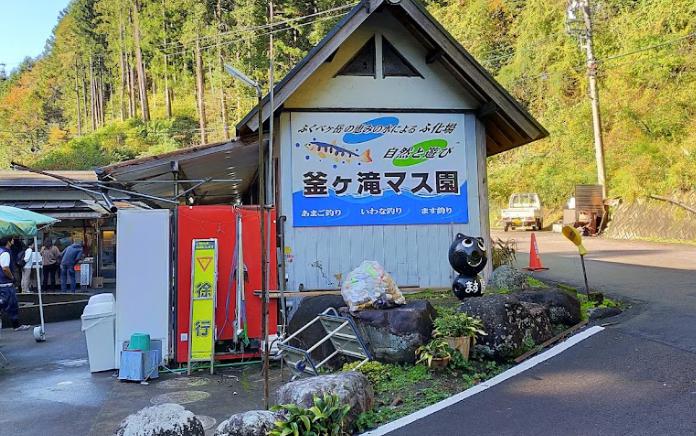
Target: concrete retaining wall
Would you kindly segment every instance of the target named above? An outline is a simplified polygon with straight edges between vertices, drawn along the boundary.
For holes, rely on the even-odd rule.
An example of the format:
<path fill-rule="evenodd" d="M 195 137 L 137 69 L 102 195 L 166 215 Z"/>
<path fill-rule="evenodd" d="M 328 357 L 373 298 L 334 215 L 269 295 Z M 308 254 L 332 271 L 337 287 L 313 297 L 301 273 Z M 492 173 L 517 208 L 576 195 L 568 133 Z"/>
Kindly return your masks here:
<path fill-rule="evenodd" d="M 606 236 L 618 239 L 635 239 L 639 238 L 671 240 L 696 241 L 696 214 L 690 212 L 679 206 L 660 200 L 645 198 L 628 203 L 623 203 L 612 211 L 612 219 L 606 231 Z M 667 195 L 667 197 L 677 200 L 691 207 L 696 209 L 696 192 Z"/>

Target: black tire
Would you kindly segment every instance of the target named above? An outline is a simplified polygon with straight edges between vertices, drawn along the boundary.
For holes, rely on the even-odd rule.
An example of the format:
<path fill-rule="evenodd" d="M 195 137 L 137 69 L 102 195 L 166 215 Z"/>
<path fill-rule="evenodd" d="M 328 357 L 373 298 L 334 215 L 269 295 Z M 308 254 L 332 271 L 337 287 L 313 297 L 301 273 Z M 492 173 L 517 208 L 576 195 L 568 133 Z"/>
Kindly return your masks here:
<path fill-rule="evenodd" d="M 540 217 L 539 219 L 536 219 L 536 227 L 539 231 L 543 229 L 543 221 Z"/>
<path fill-rule="evenodd" d="M 509 223 L 505 223 L 504 228 L 504 232 L 508 232 L 508 231 L 511 226 L 511 224 Z"/>

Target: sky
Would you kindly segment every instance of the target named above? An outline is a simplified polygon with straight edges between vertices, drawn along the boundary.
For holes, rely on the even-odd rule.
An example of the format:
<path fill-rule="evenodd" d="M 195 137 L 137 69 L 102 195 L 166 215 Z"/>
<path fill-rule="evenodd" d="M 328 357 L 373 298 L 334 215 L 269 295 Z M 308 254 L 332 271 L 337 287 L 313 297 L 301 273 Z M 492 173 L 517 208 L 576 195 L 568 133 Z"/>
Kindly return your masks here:
<path fill-rule="evenodd" d="M 68 5 L 70 0 L 0 0 L 1 9 L 0 18 L 0 63 L 5 63 L 5 70 L 9 74 L 11 70 L 18 66 L 26 56 L 35 57 L 42 53 L 46 42 L 58 20 L 58 13 Z"/>

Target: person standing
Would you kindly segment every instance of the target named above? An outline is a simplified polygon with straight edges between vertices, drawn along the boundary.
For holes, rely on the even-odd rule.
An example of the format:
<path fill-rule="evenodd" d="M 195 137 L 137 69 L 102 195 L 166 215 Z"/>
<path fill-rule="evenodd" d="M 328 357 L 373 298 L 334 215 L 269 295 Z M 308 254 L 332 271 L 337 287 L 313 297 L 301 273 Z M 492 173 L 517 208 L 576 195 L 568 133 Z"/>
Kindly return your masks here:
<path fill-rule="evenodd" d="M 21 278 L 22 274 L 25 249 L 26 248 L 22 240 L 13 238 L 13 242 L 10 248 L 11 265 L 10 268 L 13 274 L 15 288 L 20 288 L 21 284 Z"/>
<path fill-rule="evenodd" d="M 54 245 L 52 239 L 47 239 L 44 244 L 41 250 L 41 254 L 43 266 L 43 271 L 42 282 L 43 288 L 48 290 L 58 288 L 56 286 L 60 255 L 60 251 L 57 246 Z"/>
<path fill-rule="evenodd" d="M 83 248 L 81 240 L 76 240 L 64 250 L 60 266 L 61 292 L 67 292 L 67 280 L 70 279 L 70 286 L 72 294 L 76 292 L 76 280 L 75 267 L 83 257 Z"/>
<path fill-rule="evenodd" d="M 15 278 L 11 268 L 11 260 L 10 249 L 14 241 L 12 237 L 4 237 L 0 239 L 0 310 L 5 311 L 10 319 L 13 327 L 15 331 L 29 329 L 30 326 L 21 324 L 19 320 L 19 307 L 14 282 Z"/>
<path fill-rule="evenodd" d="M 22 263 L 21 293 L 31 293 L 31 275 L 33 270 L 38 268 L 38 253 L 34 253 L 34 244 L 30 243 L 25 250 Z"/>

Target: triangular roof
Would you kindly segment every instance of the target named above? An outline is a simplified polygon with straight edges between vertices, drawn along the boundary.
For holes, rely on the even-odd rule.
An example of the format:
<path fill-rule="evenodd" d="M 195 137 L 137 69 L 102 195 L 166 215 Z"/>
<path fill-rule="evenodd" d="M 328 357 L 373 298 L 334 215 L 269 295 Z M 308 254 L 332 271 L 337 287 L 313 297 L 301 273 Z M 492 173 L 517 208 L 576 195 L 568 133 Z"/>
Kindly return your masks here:
<path fill-rule="evenodd" d="M 487 153 L 490 156 L 548 136 L 544 127 L 481 66 L 439 23 L 418 0 L 364 0 L 355 7 L 274 87 L 274 112 L 305 82 L 368 17 L 378 10 L 387 9 L 429 50 L 428 62 L 442 62 L 447 69 L 479 103 L 478 116 L 486 126 L 486 135 Z M 237 125 L 237 131 L 242 135 L 258 129 L 258 112 L 255 107 Z M 263 118 L 266 123 L 271 112 L 269 95 L 265 95 L 263 102 Z"/>

